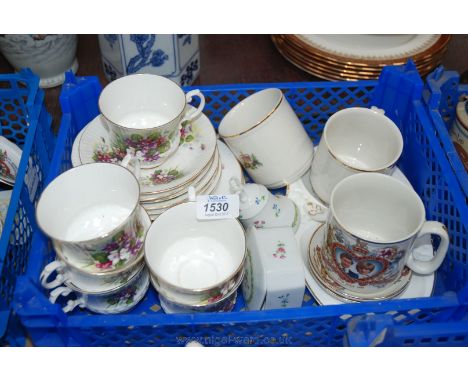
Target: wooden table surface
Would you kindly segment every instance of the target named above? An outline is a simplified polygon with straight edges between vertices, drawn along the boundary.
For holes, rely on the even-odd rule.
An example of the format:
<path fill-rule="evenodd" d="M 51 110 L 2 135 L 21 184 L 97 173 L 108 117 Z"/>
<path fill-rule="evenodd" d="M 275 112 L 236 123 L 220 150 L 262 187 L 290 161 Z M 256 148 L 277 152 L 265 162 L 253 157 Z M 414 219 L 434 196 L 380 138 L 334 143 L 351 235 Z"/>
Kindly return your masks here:
<path fill-rule="evenodd" d="M 268 35 L 200 35 L 200 51 L 201 57 L 200 74 L 195 83 L 204 85 L 213 84 L 272 82 L 324 81 L 299 69 L 284 59 L 276 49 Z M 79 65 L 78 75 L 82 76 L 91 75 L 97 75 L 103 85 L 107 84 L 101 64 L 97 35 L 80 35 L 77 54 Z M 464 73 L 468 71 L 468 35 L 454 35 L 441 63 L 448 69 Z M 58 127 L 61 114 L 58 98 L 61 87 L 46 89 L 46 105 L 49 111 L 53 116 L 53 125 L 55 129 Z M 12 72 L 14 70 L 0 54 L 0 73 Z"/>

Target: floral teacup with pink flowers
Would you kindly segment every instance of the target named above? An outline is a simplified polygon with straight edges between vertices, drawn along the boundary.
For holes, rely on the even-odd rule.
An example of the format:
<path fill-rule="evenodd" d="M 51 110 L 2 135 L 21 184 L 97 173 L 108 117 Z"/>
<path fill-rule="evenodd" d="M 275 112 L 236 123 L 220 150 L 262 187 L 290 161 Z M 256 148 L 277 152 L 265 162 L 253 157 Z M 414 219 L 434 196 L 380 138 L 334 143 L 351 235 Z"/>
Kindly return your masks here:
<path fill-rule="evenodd" d="M 139 183 L 135 176 L 127 169 L 116 164 L 94 163 L 76 167 L 62 174 L 49 184 L 40 197 L 37 207 L 37 222 L 43 232 L 52 239 L 53 246 L 61 260 L 88 273 L 95 273 L 109 272 L 123 268 L 137 259 L 143 250 L 144 237 L 149 225 L 147 219 L 139 204 Z"/>
<path fill-rule="evenodd" d="M 152 74 L 136 74 L 123 77 L 114 81 L 106 86 L 99 97 L 99 107 L 106 126 L 108 127 L 111 139 L 112 152 L 103 154 L 110 157 L 95 158 L 99 161 L 110 162 L 114 160 L 121 161 L 128 153 L 140 159 L 140 167 L 149 168 L 159 166 L 173 153 L 177 150 L 183 129 L 184 123 L 196 119 L 201 113 L 205 104 L 204 95 L 198 90 L 193 90 L 185 94 L 181 88 L 172 81 L 164 77 Z M 188 111 L 187 106 L 194 96 L 200 97 L 200 105 L 195 109 Z"/>

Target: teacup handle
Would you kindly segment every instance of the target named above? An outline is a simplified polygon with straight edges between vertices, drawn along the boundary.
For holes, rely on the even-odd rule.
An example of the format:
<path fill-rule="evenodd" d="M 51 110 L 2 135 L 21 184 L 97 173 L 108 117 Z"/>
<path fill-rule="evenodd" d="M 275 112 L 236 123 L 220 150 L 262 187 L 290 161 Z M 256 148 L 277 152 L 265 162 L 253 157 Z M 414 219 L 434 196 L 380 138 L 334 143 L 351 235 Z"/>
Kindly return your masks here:
<path fill-rule="evenodd" d="M 436 271 L 442 263 L 446 255 L 449 244 L 449 237 L 445 226 L 438 222 L 432 221 L 425 222 L 417 236 L 419 238 L 428 234 L 433 234 L 439 236 L 441 240 L 438 248 L 432 259 L 427 261 L 419 260 L 414 257 L 414 247 L 407 261 L 407 266 L 412 270 L 417 273 L 425 275 L 426 274 L 430 274 Z"/>
<path fill-rule="evenodd" d="M 54 280 L 49 282 L 47 281 L 50 275 L 54 272 L 63 270 L 65 267 L 65 263 L 59 260 L 55 260 L 46 266 L 41 273 L 40 277 L 41 285 L 47 289 L 51 289 L 55 288 L 59 286 L 69 278 L 65 274 L 59 273 Z"/>
<path fill-rule="evenodd" d="M 63 296 L 65 297 L 69 295 L 73 290 L 67 287 L 59 287 L 50 292 L 49 301 L 53 304 L 55 304 L 58 297 Z M 85 308 L 85 303 L 84 299 L 81 297 L 75 300 L 68 300 L 66 306 L 62 308 L 63 312 L 66 313 L 71 312 L 76 306 L 80 306 L 81 308 Z"/>
<path fill-rule="evenodd" d="M 184 116 L 181 122 L 181 123 L 192 120 L 199 116 L 202 112 L 203 109 L 205 105 L 205 100 L 204 96 L 199 89 L 195 89 L 190 91 L 186 93 L 186 102 L 187 104 L 191 102 L 193 97 L 197 96 L 200 100 L 200 104 L 196 110 L 190 111 Z"/>
<path fill-rule="evenodd" d="M 127 149 L 127 153 L 125 157 L 123 158 L 121 162 L 121 166 L 126 168 L 133 172 L 133 173 L 137 179 L 139 179 L 141 171 L 141 161 L 142 159 L 141 154 L 135 154 L 132 149 Z M 133 170 L 130 170 L 128 166 L 132 162 L 134 163 Z"/>

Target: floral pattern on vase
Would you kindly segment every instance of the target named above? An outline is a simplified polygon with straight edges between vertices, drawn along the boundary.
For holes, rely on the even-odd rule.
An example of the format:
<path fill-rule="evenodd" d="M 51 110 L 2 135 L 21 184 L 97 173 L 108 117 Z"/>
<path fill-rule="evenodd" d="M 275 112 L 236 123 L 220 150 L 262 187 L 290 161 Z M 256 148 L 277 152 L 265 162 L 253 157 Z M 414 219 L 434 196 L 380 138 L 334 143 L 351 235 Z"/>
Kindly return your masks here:
<path fill-rule="evenodd" d="M 280 259 L 283 259 L 287 257 L 287 253 L 286 248 L 284 243 L 279 241 L 277 244 L 277 247 L 274 253 L 273 252 L 273 257 Z"/>
<path fill-rule="evenodd" d="M 198 71 L 199 68 L 198 59 L 195 59 L 187 65 L 187 66 L 184 73 L 181 77 L 181 86 L 184 86 L 189 85 L 193 82 L 194 78 L 194 73 Z"/>
<path fill-rule="evenodd" d="M 95 267 L 101 270 L 109 270 L 121 268 L 130 260 L 134 258 L 139 254 L 143 247 L 144 229 L 143 225 L 137 221 L 136 225 L 135 234 L 130 233 L 123 230 L 114 235 L 109 242 L 105 244 L 101 250 L 92 252 L 91 255 Z"/>
<path fill-rule="evenodd" d="M 240 154 L 240 158 L 239 159 L 242 165 L 245 169 L 255 170 L 262 166 L 264 166 L 263 165 L 254 154 L 245 154 L 241 152 Z"/>
<path fill-rule="evenodd" d="M 159 67 L 163 65 L 165 61 L 169 59 L 168 55 L 162 50 L 158 49 L 154 51 L 152 49 L 156 40 L 156 35 L 152 34 L 131 34 L 130 39 L 136 46 L 138 54 L 130 59 L 128 63 L 126 68 L 127 74 L 135 73 L 142 69 L 143 67 L 148 66 Z"/>

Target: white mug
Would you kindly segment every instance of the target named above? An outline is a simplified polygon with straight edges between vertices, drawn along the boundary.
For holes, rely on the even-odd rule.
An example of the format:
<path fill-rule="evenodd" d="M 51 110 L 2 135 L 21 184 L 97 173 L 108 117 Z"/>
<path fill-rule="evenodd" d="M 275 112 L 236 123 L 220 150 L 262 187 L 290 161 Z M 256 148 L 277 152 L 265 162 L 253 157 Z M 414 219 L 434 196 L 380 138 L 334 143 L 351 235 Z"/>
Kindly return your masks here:
<path fill-rule="evenodd" d="M 313 145 L 297 116 L 280 89 L 270 88 L 258 92 L 244 99 L 225 115 L 219 126 L 219 133 L 239 161 L 256 183 L 262 184 L 269 188 L 278 188 L 291 183 L 298 179 L 308 170 L 314 154 Z"/>
<path fill-rule="evenodd" d="M 391 176 L 375 173 L 356 174 L 343 180 L 334 188 L 330 201 L 330 210 L 322 245 L 318 252 L 329 276 L 346 290 L 349 296 L 381 295 L 399 279 L 406 266 L 416 273 L 427 274 L 435 272 L 444 260 L 449 244 L 449 238 L 445 226 L 437 221 L 425 221 L 425 208 L 420 198 L 414 190 Z M 417 259 L 414 255 L 414 242 L 418 238 L 430 234 L 440 237 L 440 244 L 433 258 L 428 260 Z"/>
<path fill-rule="evenodd" d="M 399 130 L 392 120 L 385 116 L 383 110 L 375 108 L 370 109 L 357 107 L 340 110 L 332 115 L 327 121 L 311 167 L 310 176 L 311 185 L 318 197 L 327 205 L 330 201 L 330 196 L 333 189 L 340 181 L 348 176 L 362 172 L 378 172 L 388 174 L 392 172 L 395 164 L 401 155 L 403 147 L 403 140 Z"/>
<path fill-rule="evenodd" d="M 181 87 L 172 81 L 164 77 L 152 74 L 135 74 L 120 78 L 108 84 L 103 90 L 98 101 L 99 109 L 111 136 L 111 146 L 123 156 L 130 150 L 141 159 L 141 166 L 145 168 L 159 166 L 178 148 L 182 124 L 195 119 L 201 114 L 205 104 L 204 95 L 198 90 L 193 90 L 185 94 Z M 186 113 L 186 107 L 195 95 L 200 98 L 200 104 L 197 109 Z"/>

